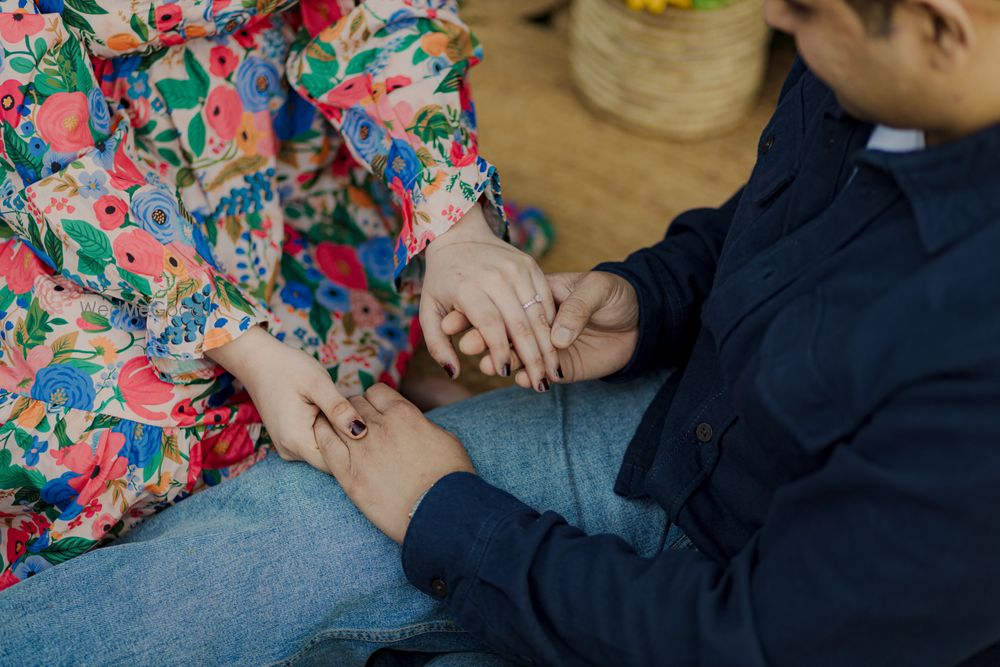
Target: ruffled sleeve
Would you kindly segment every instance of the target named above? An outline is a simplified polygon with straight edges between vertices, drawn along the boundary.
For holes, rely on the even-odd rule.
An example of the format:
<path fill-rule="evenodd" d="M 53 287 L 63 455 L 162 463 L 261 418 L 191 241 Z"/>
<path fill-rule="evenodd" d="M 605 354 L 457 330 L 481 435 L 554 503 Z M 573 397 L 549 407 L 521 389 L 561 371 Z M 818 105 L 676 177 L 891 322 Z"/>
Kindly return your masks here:
<path fill-rule="evenodd" d="M 368 0 L 313 37 L 301 39 L 288 64 L 288 80 L 338 128 L 354 157 L 387 183 L 401 200 L 404 222 L 395 249 L 395 276 L 397 280 L 419 277 L 419 263 L 414 261 L 432 240 L 449 229 L 481 198 L 491 224 L 500 236 L 506 233 L 498 175 L 495 167 L 479 155 L 475 111 L 466 79 L 469 69 L 481 60 L 481 47 L 458 16 L 455 0 Z"/>
<path fill-rule="evenodd" d="M 232 340 L 253 325 L 269 321 L 269 314 L 197 250 L 197 232 L 171 187 L 145 175 L 139 166 L 129 125 L 124 116 L 112 114 L 78 40 L 68 32 L 60 14 L 37 14 L 32 10 L 0 11 L 0 37 L 6 60 L 0 72 L 0 106 L 2 110 L 2 153 L 0 163 L 3 173 L 0 219 L 52 268 L 89 291 L 129 303 L 147 323 L 146 352 L 163 377 L 177 381 L 217 372 L 216 366 L 202 357 L 206 351 Z"/>

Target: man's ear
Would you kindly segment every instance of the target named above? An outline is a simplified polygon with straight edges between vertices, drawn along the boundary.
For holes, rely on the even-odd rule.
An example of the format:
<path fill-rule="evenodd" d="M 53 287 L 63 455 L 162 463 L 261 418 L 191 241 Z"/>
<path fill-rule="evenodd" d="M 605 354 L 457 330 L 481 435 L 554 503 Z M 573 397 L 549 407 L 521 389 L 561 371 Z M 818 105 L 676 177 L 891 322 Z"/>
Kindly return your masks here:
<path fill-rule="evenodd" d="M 960 64 L 966 59 L 973 48 L 976 37 L 974 25 L 968 10 L 961 0 L 907 0 L 912 8 L 922 15 L 922 21 L 925 26 L 925 37 L 932 48 L 932 64 L 935 68 L 944 70 L 951 69 Z"/>

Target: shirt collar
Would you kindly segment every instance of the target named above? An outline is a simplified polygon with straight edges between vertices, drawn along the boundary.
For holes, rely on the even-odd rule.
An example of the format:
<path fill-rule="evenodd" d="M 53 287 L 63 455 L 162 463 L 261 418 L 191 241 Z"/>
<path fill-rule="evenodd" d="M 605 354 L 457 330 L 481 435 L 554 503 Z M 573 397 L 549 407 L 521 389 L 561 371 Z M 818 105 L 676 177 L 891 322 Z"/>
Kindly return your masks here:
<path fill-rule="evenodd" d="M 890 173 L 913 207 L 922 243 L 929 252 L 935 253 L 992 222 L 1000 222 L 1000 124 L 956 141 L 910 153 L 894 153 L 866 150 L 860 154 L 859 161 Z"/>

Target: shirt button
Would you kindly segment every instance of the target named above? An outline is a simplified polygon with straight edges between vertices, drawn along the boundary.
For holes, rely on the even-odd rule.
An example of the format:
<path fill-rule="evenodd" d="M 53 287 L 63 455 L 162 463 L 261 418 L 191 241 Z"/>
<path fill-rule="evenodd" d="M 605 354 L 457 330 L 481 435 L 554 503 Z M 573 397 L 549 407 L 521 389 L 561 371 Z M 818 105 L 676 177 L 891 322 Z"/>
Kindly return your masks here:
<path fill-rule="evenodd" d="M 431 591 L 434 596 L 441 599 L 447 597 L 448 593 L 448 587 L 445 581 L 440 578 L 436 578 L 431 581 Z"/>
<path fill-rule="evenodd" d="M 695 432 L 696 438 L 703 443 L 707 443 L 712 440 L 714 433 L 712 426 L 707 423 L 701 423 L 696 427 Z"/>
<path fill-rule="evenodd" d="M 761 151 L 762 151 L 762 155 L 767 155 L 774 145 L 776 140 L 774 135 L 770 133 L 764 141 Z"/>

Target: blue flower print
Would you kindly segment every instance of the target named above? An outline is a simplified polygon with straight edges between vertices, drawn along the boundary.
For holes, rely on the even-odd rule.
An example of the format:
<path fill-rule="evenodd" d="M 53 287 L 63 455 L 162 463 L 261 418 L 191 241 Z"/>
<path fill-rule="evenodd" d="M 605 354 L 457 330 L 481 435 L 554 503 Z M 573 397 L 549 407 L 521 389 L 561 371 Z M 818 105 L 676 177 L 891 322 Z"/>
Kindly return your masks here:
<path fill-rule="evenodd" d="M 144 331 L 146 327 L 146 316 L 137 308 L 127 305 L 122 307 L 113 309 L 110 317 L 110 324 L 116 329 L 128 332 Z"/>
<path fill-rule="evenodd" d="M 32 446 L 24 453 L 24 461 L 30 468 L 38 465 L 40 459 L 40 455 L 48 450 L 48 441 L 40 439 L 35 435 L 32 440 Z"/>
<path fill-rule="evenodd" d="M 88 94 L 88 106 L 90 114 L 91 125 L 94 130 L 101 134 L 106 135 L 110 130 L 111 117 L 107 101 L 99 88 L 93 87 Z"/>
<path fill-rule="evenodd" d="M 162 428 L 123 419 L 111 431 L 125 435 L 125 444 L 119 454 L 127 458 L 129 463 L 139 468 L 143 468 L 150 463 L 161 448 L 163 440 Z"/>
<path fill-rule="evenodd" d="M 315 298 L 320 305 L 330 311 L 341 312 L 347 311 L 351 308 L 349 293 L 346 289 L 327 280 L 324 280 L 316 291 Z"/>
<path fill-rule="evenodd" d="M 107 180 L 107 172 L 95 171 L 93 172 L 82 172 L 79 178 L 80 186 L 79 191 L 82 196 L 89 199 L 96 199 L 109 193 L 106 186 Z"/>
<path fill-rule="evenodd" d="M 387 237 L 381 236 L 370 239 L 360 246 L 358 252 L 359 258 L 370 275 L 380 281 L 388 281 L 393 275 L 393 241 Z"/>
<path fill-rule="evenodd" d="M 174 198 L 159 188 L 138 191 L 131 201 L 131 211 L 133 219 L 137 221 L 142 228 L 151 234 L 161 243 L 166 244 L 175 240 L 181 224 L 179 212 Z"/>
<path fill-rule="evenodd" d="M 308 286 L 298 282 L 290 281 L 281 289 L 281 297 L 284 302 L 295 309 L 302 310 L 307 310 L 313 305 L 313 296 Z"/>
<path fill-rule="evenodd" d="M 279 81 L 279 73 L 274 64 L 256 56 L 250 56 L 240 65 L 236 75 L 236 82 L 237 90 L 246 110 L 252 112 L 264 111 L 268 109 L 270 101 L 277 93 Z"/>
<path fill-rule="evenodd" d="M 28 142 L 28 149 L 31 154 L 36 157 L 39 157 L 45 153 L 47 149 L 47 146 L 41 138 L 36 136 L 31 138 Z"/>
<path fill-rule="evenodd" d="M 290 89 L 285 102 L 276 115 L 273 122 L 274 131 L 279 140 L 286 141 L 298 136 L 304 132 L 310 129 L 316 114 L 316 108 L 293 90 Z"/>
<path fill-rule="evenodd" d="M 31 390 L 31 397 L 57 407 L 67 407 L 85 410 L 91 410 L 96 396 L 96 392 L 91 378 L 76 367 L 65 364 L 54 364 L 41 369 L 37 374 Z"/>
<path fill-rule="evenodd" d="M 42 556 L 33 554 L 27 556 L 13 567 L 12 572 L 19 580 L 23 581 L 53 566 Z"/>
<path fill-rule="evenodd" d="M 46 177 L 62 171 L 66 166 L 75 161 L 77 156 L 75 154 L 65 153 L 61 154 L 50 150 L 42 159 L 43 167 L 41 177 Z"/>
<path fill-rule="evenodd" d="M 349 108 L 344 115 L 341 132 L 344 137 L 363 160 L 370 163 L 376 155 L 384 152 L 385 133 L 381 126 L 367 113 L 358 106 Z"/>
<path fill-rule="evenodd" d="M 394 139 L 388 155 L 385 171 L 385 178 L 387 182 L 392 183 L 394 179 L 399 178 L 404 189 L 410 189 L 417 177 L 421 166 L 415 151 L 406 141 L 399 139 Z"/>
<path fill-rule="evenodd" d="M 388 341 L 398 350 L 405 348 L 407 341 L 407 337 L 396 317 L 387 317 L 383 324 L 376 328 L 376 333 L 382 338 Z"/>
<path fill-rule="evenodd" d="M 65 472 L 60 477 L 51 479 L 45 483 L 40 492 L 40 497 L 43 502 L 56 508 L 63 512 L 59 519 L 71 520 L 83 510 L 75 501 L 79 494 L 76 489 L 69 485 L 69 481 L 80 475 L 73 472 Z"/>

